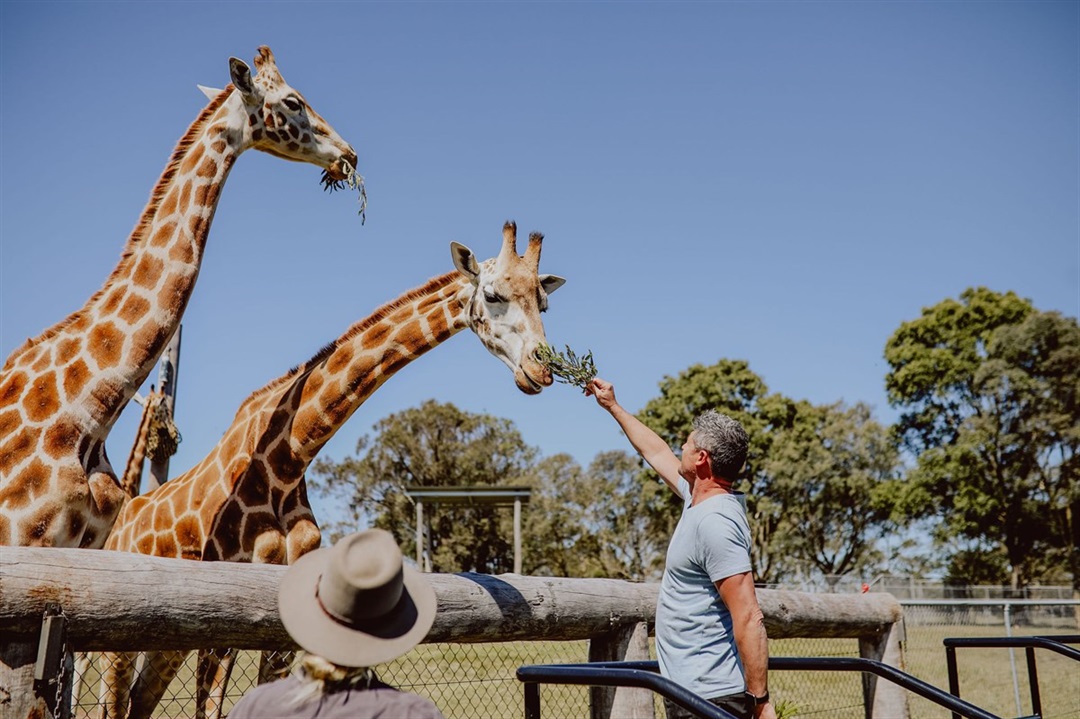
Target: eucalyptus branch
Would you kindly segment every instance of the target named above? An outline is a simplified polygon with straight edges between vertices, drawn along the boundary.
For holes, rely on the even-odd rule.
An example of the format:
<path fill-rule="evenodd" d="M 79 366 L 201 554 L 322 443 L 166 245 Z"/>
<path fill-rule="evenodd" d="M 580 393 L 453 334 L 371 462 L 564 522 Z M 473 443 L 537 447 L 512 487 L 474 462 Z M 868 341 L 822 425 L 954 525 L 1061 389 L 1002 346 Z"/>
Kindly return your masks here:
<path fill-rule="evenodd" d="M 579 358 L 567 345 L 565 354 L 558 352 L 549 345 L 543 344 L 537 350 L 537 358 L 547 366 L 556 380 L 563 383 L 575 385 L 583 389 L 597 376 L 597 372 L 591 351 Z"/>
<path fill-rule="evenodd" d="M 364 224 L 366 220 L 367 195 L 363 177 L 348 162 L 343 160 L 343 169 L 346 177 L 342 180 L 335 180 L 325 170 L 321 181 L 325 190 L 331 192 L 347 188 L 359 191 L 359 200 L 360 208 L 358 213 L 361 217 L 361 223 Z"/>

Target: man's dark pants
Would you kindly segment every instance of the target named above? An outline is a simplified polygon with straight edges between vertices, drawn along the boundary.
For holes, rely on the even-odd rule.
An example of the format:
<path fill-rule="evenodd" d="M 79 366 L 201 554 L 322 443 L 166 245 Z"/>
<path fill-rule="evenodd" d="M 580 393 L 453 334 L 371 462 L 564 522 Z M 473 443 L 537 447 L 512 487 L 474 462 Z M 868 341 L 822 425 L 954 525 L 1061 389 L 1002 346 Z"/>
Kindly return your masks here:
<path fill-rule="evenodd" d="M 753 703 L 745 693 L 720 696 L 707 701 L 727 711 L 734 716 L 743 719 L 753 719 L 754 711 Z M 665 698 L 664 702 L 667 719 L 696 719 L 695 715 Z"/>

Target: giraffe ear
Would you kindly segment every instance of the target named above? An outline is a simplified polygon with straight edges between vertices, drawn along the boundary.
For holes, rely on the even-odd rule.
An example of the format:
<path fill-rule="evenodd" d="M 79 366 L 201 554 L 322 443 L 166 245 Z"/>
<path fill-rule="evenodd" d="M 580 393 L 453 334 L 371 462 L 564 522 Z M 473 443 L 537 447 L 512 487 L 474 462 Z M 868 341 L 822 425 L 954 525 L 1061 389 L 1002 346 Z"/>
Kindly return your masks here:
<path fill-rule="evenodd" d="M 542 287 L 546 294 L 550 295 L 553 292 L 565 284 L 566 280 L 561 277 L 549 274 L 539 275 L 539 280 Z"/>
<path fill-rule="evenodd" d="M 476 259 L 473 253 L 468 247 L 456 242 L 451 242 L 451 251 L 454 264 L 457 269 L 468 277 L 476 283 L 480 273 L 480 269 Z"/>
<path fill-rule="evenodd" d="M 208 99 L 212 100 L 216 98 L 219 93 L 223 92 L 219 89 L 213 88 L 200 85 L 197 85 L 197 87 Z"/>
<path fill-rule="evenodd" d="M 231 80 L 234 85 L 248 101 L 252 101 L 256 100 L 256 88 L 253 82 L 250 69 L 246 63 L 232 56 L 229 60 Z"/>

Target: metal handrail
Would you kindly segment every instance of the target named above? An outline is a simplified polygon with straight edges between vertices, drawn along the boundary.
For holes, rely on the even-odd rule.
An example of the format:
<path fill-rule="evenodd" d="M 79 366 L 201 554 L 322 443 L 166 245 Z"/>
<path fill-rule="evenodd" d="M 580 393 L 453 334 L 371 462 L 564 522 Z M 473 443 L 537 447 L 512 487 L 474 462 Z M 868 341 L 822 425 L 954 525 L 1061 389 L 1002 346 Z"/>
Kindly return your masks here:
<path fill-rule="evenodd" d="M 672 681 L 658 674 L 657 662 L 600 662 L 587 664 L 531 665 L 518 667 L 516 677 L 525 684 L 525 719 L 540 719 L 539 683 L 602 686 L 629 686 L 650 689 L 680 706 L 705 719 L 738 719 L 726 710 L 709 702 Z"/>
<path fill-rule="evenodd" d="M 856 671 L 872 673 L 949 710 L 956 716 L 961 716 L 970 719 L 999 719 L 1001 718 L 985 710 L 939 688 L 891 666 L 878 661 L 863 658 L 847 657 L 770 657 L 769 670 Z"/>
<path fill-rule="evenodd" d="M 1080 644 L 1080 635 L 1038 635 L 1022 637 L 956 637 L 942 639 L 946 652 L 948 678 L 950 691 L 956 698 L 960 696 L 956 649 L 960 647 L 989 648 L 1024 648 L 1027 665 L 1029 686 L 1033 716 L 1042 717 L 1041 696 L 1034 648 L 1040 648 L 1049 650 L 1080 662 L 1080 651 L 1067 646 L 1067 644 Z M 1019 706 L 1019 692 L 1016 699 Z M 958 716 L 954 712 L 953 719 Z"/>
<path fill-rule="evenodd" d="M 1025 647 L 1041 648 L 1053 651 L 1076 661 L 1080 661 L 1080 650 L 1071 648 L 1066 644 L 1080 644 L 1080 635 L 1035 635 L 1031 636 L 995 637 L 970 637 L 948 638 L 943 639 L 944 647 L 1020 648 Z"/>
<path fill-rule="evenodd" d="M 542 682 L 562 684 L 583 684 L 609 686 L 637 686 L 651 689 L 692 711 L 711 719 L 728 719 L 729 714 L 680 686 L 653 673 L 658 672 L 658 663 L 654 661 L 635 661 L 582 664 L 545 665 L 522 666 L 517 671 L 518 680 L 526 683 L 526 719 L 540 719 L 538 683 Z M 919 679 L 884 663 L 869 659 L 849 657 L 770 657 L 769 670 L 858 671 L 872 673 L 949 710 L 967 719 L 1002 719 L 997 716 Z M 684 693 L 692 702 L 688 703 L 679 700 Z M 535 703 L 530 707 L 531 696 Z"/>

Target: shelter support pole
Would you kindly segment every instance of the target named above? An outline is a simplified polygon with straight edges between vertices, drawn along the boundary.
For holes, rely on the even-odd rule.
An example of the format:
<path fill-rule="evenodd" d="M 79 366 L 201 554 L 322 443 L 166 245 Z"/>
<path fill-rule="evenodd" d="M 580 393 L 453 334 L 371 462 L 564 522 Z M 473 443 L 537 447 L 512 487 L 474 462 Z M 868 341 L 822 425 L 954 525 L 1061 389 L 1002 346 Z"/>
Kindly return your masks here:
<path fill-rule="evenodd" d="M 422 500 L 416 499 L 416 534 L 415 538 L 416 544 L 416 562 L 418 571 L 424 571 L 423 556 L 423 525 L 424 519 L 423 504 Z"/>
<path fill-rule="evenodd" d="M 520 497 L 515 497 L 514 502 L 513 529 L 514 535 L 513 539 L 514 545 L 513 568 L 513 572 L 517 574 L 522 574 L 522 548 L 521 525 L 521 511 L 522 505 Z"/>

